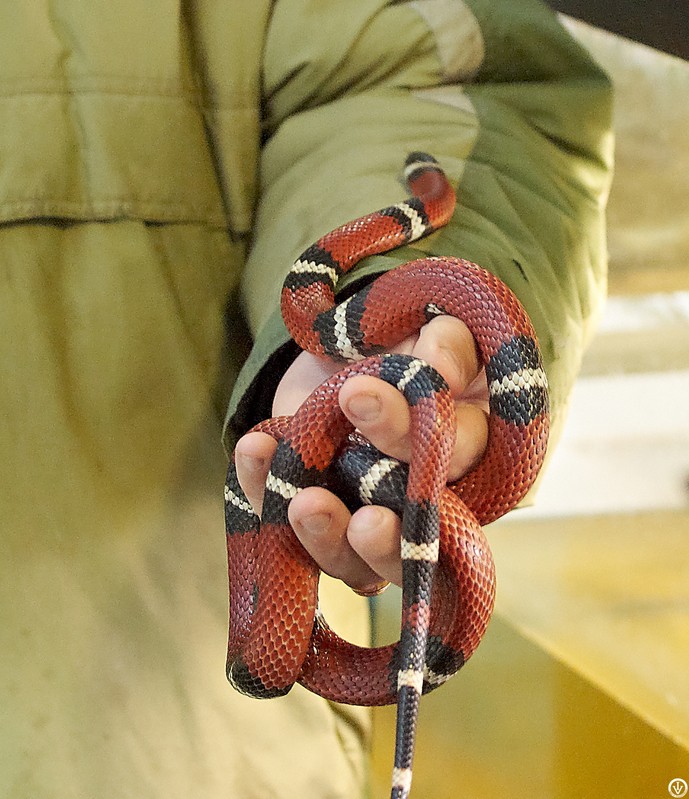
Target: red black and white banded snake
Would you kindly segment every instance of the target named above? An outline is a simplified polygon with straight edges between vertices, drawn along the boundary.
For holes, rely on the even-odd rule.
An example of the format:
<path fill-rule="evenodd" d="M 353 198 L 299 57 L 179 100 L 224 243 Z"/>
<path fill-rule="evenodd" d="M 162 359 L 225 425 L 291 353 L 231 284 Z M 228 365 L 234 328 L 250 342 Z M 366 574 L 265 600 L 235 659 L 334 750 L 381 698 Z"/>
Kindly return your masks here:
<path fill-rule="evenodd" d="M 239 484 L 234 466 L 230 463 L 225 491 L 230 602 L 227 676 L 238 691 L 260 699 L 285 695 L 296 681 L 329 700 L 360 705 L 398 704 L 392 798 L 408 797 L 420 695 L 443 683 L 462 666 L 478 646 L 492 612 L 495 580 L 492 557 L 481 526 L 502 516 L 522 499 L 538 474 L 545 452 L 549 427 L 547 383 L 534 331 L 522 306 L 505 284 L 473 263 L 453 257 L 425 257 L 389 271 L 337 306 L 334 291 L 339 278 L 366 256 L 387 251 L 423 237 L 448 222 L 455 208 L 455 193 L 434 158 L 418 151 L 407 158 L 405 174 L 412 196 L 405 201 L 346 224 L 323 236 L 296 259 L 282 289 L 282 316 L 291 335 L 303 349 L 350 363 L 313 392 L 293 416 L 270 419 L 253 428 L 269 433 L 279 442 L 266 483 L 262 517 L 259 521 Z M 366 503 L 385 504 L 403 516 L 401 550 L 403 569 L 401 637 L 396 645 L 367 649 L 344 642 L 328 626 L 317 608 L 319 568 L 298 542 L 287 520 L 288 502 L 305 487 L 322 484 L 334 490 L 343 480 Z M 448 486 L 445 482 L 456 429 L 453 403 L 446 382 L 432 367 L 410 356 L 383 353 L 441 313 L 461 318 L 473 334 L 489 386 L 488 444 L 481 462 L 460 480 Z M 346 378 L 358 374 L 374 375 L 399 388 L 410 405 L 413 453 L 409 468 L 386 457 L 356 436 L 338 404 L 338 393 Z"/>

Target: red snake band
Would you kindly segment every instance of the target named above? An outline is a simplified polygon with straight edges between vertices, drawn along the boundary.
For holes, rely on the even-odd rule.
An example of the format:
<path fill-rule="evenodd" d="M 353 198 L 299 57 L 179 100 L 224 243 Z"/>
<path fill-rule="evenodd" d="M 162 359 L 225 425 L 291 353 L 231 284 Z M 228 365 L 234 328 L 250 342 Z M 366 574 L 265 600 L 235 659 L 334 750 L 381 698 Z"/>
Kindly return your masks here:
<path fill-rule="evenodd" d="M 434 158 L 421 152 L 407 157 L 406 175 L 412 198 L 346 224 L 320 238 L 299 257 L 286 277 L 282 293 L 282 314 L 291 336 L 304 350 L 351 362 L 315 390 L 293 416 L 270 419 L 255 426 L 279 441 L 266 484 L 262 521 L 257 517 L 239 486 L 234 465 L 229 466 L 225 494 L 230 604 L 227 675 L 238 691 L 261 699 L 285 695 L 296 681 L 329 700 L 361 705 L 398 704 L 392 798 L 401 799 L 409 794 L 420 695 L 447 681 L 475 651 L 488 624 L 494 601 L 495 579 L 492 557 L 481 526 L 502 516 L 522 499 L 535 479 L 544 458 L 549 427 L 547 382 L 533 328 L 522 306 L 504 282 L 474 264 L 459 258 L 426 257 L 391 270 L 339 305 L 334 300 L 338 279 L 366 256 L 387 251 L 424 236 L 447 223 L 455 207 L 455 193 Z M 300 545 L 286 518 L 290 500 L 312 484 L 359 497 L 360 502 L 386 504 L 402 516 L 401 554 L 403 571 L 401 635 L 398 644 L 374 648 L 357 647 L 336 636 L 317 609 L 319 567 Z M 442 313 L 462 319 L 474 337 L 489 386 L 488 444 L 482 460 L 457 483 L 446 485 L 456 425 L 453 401 L 445 381 L 431 366 L 411 356 L 382 354 Z M 358 373 L 376 376 L 400 389 L 410 406 L 412 457 L 408 469 L 359 439 L 338 405 L 338 393 L 345 380 Z"/>

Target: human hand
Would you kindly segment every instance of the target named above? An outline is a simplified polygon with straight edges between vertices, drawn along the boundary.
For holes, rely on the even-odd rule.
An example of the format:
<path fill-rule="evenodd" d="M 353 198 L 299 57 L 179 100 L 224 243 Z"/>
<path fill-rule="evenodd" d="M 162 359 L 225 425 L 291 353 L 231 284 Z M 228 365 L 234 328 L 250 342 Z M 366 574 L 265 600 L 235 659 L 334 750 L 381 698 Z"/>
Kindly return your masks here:
<path fill-rule="evenodd" d="M 400 552 L 400 519 L 389 509 L 368 505 L 351 514 L 339 498 L 319 486 L 303 489 L 291 502 L 288 513 L 291 525 L 302 544 L 324 572 L 342 580 L 357 591 L 370 591 L 386 580 L 401 585 L 402 571 Z M 482 456 L 487 442 L 488 391 L 484 372 L 479 367 L 474 339 L 464 323 L 450 316 L 438 316 L 419 331 L 393 348 L 393 352 L 412 355 L 430 363 L 447 381 L 455 401 L 457 434 L 448 480 L 455 481 L 471 469 Z M 347 380 L 340 391 L 339 400 L 343 412 L 361 433 L 385 454 L 409 463 L 411 452 L 409 407 L 401 392 L 380 379 L 358 374 Z M 314 389 L 343 366 L 331 359 L 303 352 L 295 359 L 278 386 L 273 403 L 273 415 L 291 415 Z M 275 440 L 265 433 L 248 433 L 240 439 L 235 450 L 237 474 L 241 486 L 256 512 L 260 515 L 265 482 L 276 445 Z"/>

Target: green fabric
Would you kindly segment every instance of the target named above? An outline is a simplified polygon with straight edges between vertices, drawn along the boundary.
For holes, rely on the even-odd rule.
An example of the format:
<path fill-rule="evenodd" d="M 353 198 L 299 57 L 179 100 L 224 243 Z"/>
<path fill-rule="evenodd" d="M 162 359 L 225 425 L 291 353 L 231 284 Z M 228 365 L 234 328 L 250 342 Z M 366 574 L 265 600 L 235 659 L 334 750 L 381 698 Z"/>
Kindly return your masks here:
<path fill-rule="evenodd" d="M 221 419 L 248 341 L 236 298 L 257 196 L 261 61 L 269 4 L 227 0 L 220 4 L 180 4 L 168 0 L 78 3 L 38 0 L 0 10 L 5 46 L 0 52 L 0 417 L 0 717 L 0 796 L 16 799 L 167 799 L 331 796 L 349 799 L 363 790 L 368 711 L 339 709 L 297 687 L 286 700 L 260 704 L 233 692 L 224 675 L 227 629 L 227 579 L 222 499 L 226 457 L 221 445 Z M 369 629 L 368 608 L 343 585 L 329 580 L 321 593 L 331 621 L 351 639 L 366 643 Z"/>
<path fill-rule="evenodd" d="M 3 290 L 0 294 L 0 361 L 3 373 L 0 414 L 7 422 L 0 431 L 2 482 L 10 490 L 3 493 L 3 541 L 22 545 L 37 523 L 63 531 L 67 538 L 90 518 L 91 504 L 102 509 L 120 516 L 152 493 L 164 491 L 216 394 L 228 280 L 227 265 L 242 258 L 241 248 L 231 246 L 224 232 L 196 225 L 148 225 L 141 221 L 123 220 L 116 222 L 35 222 L 0 227 Z M 235 372 L 239 363 L 232 357 L 225 368 Z"/>
<path fill-rule="evenodd" d="M 0 133 L 0 220 L 53 216 L 70 219 L 140 217 L 156 221 L 200 222 L 241 232 L 249 230 L 255 200 L 260 108 L 260 58 L 269 3 L 252 3 L 249 14 L 242 0 L 233 0 L 199 8 L 192 4 L 183 13 L 173 0 L 153 0 L 142 5 L 134 0 L 114 4 L 96 0 L 86 7 L 65 0 L 4 7 L 0 13 L 4 41 L 19 44 L 0 49 L 1 111 L 5 123 Z"/>
<path fill-rule="evenodd" d="M 287 70 L 272 80 L 279 89 L 269 102 L 270 137 L 264 149 L 256 236 L 243 280 L 243 296 L 250 326 L 257 343 L 238 380 L 227 417 L 226 442 L 269 413 L 273 388 L 295 351 L 276 349 L 288 339 L 276 309 L 281 280 L 293 259 L 318 236 L 349 219 L 405 198 L 399 177 L 406 153 L 417 148 L 435 154 L 457 187 L 459 200 L 454 218 L 446 228 L 409 248 L 364 261 L 356 276 L 389 269 L 422 253 L 465 256 L 501 276 L 522 300 L 537 328 L 551 385 L 554 442 L 558 437 L 565 414 L 568 395 L 605 291 L 604 207 L 611 173 L 611 92 L 607 78 L 539 2 L 503 2 L 469 2 L 482 36 L 484 58 L 476 74 L 448 86 L 432 34 L 414 3 L 391 6 L 360 27 L 357 43 L 373 29 L 384 39 L 386 52 L 400 57 L 401 68 L 375 71 L 366 58 L 345 65 L 329 52 L 310 62 L 303 58 L 296 79 Z M 305 71 L 318 93 L 306 95 L 298 78 Z M 357 86 L 357 92 L 341 93 L 342 83 Z"/>
<path fill-rule="evenodd" d="M 224 678 L 227 596 L 223 527 L 221 422 L 230 389 L 255 335 L 255 345 L 236 383 L 228 439 L 268 413 L 272 391 L 291 354 L 280 349 L 287 338 L 276 309 L 280 286 L 292 259 L 317 237 L 343 221 L 405 197 L 400 166 L 411 149 L 431 150 L 459 188 L 460 206 L 452 224 L 425 241 L 367 261 L 352 279 L 364 279 L 425 252 L 468 256 L 505 277 L 527 305 L 542 338 L 559 418 L 603 287 L 602 205 L 609 175 L 608 82 L 538 3 L 446 1 L 336 3 L 330 0 L 227 0 L 204 3 L 36 0 L 0 8 L 5 44 L 0 53 L 0 355 L 3 389 L 0 399 L 0 709 L 0 795 L 21 799 L 133 799 L 351 797 L 362 794 L 369 715 L 364 709 L 336 707 L 298 688 L 286 700 L 258 704 L 233 693 Z M 321 595 L 335 630 L 363 644 L 369 633 L 367 605 L 336 581 L 327 581 Z"/>

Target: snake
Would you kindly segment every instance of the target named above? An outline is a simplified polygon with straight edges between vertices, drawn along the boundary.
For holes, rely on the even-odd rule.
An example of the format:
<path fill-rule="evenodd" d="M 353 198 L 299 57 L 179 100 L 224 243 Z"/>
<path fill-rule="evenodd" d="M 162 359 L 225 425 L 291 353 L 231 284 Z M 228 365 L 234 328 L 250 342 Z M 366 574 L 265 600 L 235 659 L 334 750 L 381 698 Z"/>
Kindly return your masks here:
<path fill-rule="evenodd" d="M 296 259 L 286 276 L 281 295 L 281 313 L 290 335 L 303 350 L 343 362 L 343 367 L 310 394 L 294 415 L 265 420 L 251 429 L 269 433 L 278 443 L 268 474 L 260 520 L 241 488 L 232 458 L 228 469 L 225 493 L 230 613 L 226 675 L 234 689 L 258 699 L 284 696 L 296 682 L 330 701 L 369 706 L 397 703 L 397 726 L 391 793 L 392 799 L 409 797 L 420 697 L 454 675 L 477 649 L 495 605 L 495 567 L 483 527 L 518 505 L 534 482 L 545 457 L 549 425 L 548 383 L 535 331 L 525 309 L 504 282 L 476 264 L 458 257 L 425 256 L 384 272 L 338 303 L 334 295 L 338 281 L 366 256 L 383 253 L 425 237 L 448 223 L 456 209 L 456 193 L 438 161 L 427 153 L 413 152 L 406 158 L 404 174 L 411 197 L 342 225 L 319 238 Z M 386 646 L 360 647 L 343 640 L 329 627 L 318 606 L 319 567 L 298 541 L 288 521 L 288 504 L 300 491 L 316 484 L 341 493 L 348 503 L 387 505 L 401 516 L 402 599 L 400 641 Z M 487 446 L 480 462 L 455 483 L 446 483 L 456 426 L 453 398 L 443 377 L 427 363 L 413 356 L 389 353 L 393 346 L 441 314 L 461 318 L 472 334 L 489 389 Z M 408 466 L 386 456 L 359 435 L 340 409 L 337 394 L 346 380 L 359 373 L 375 376 L 398 388 L 410 406 L 412 453 Z"/>

